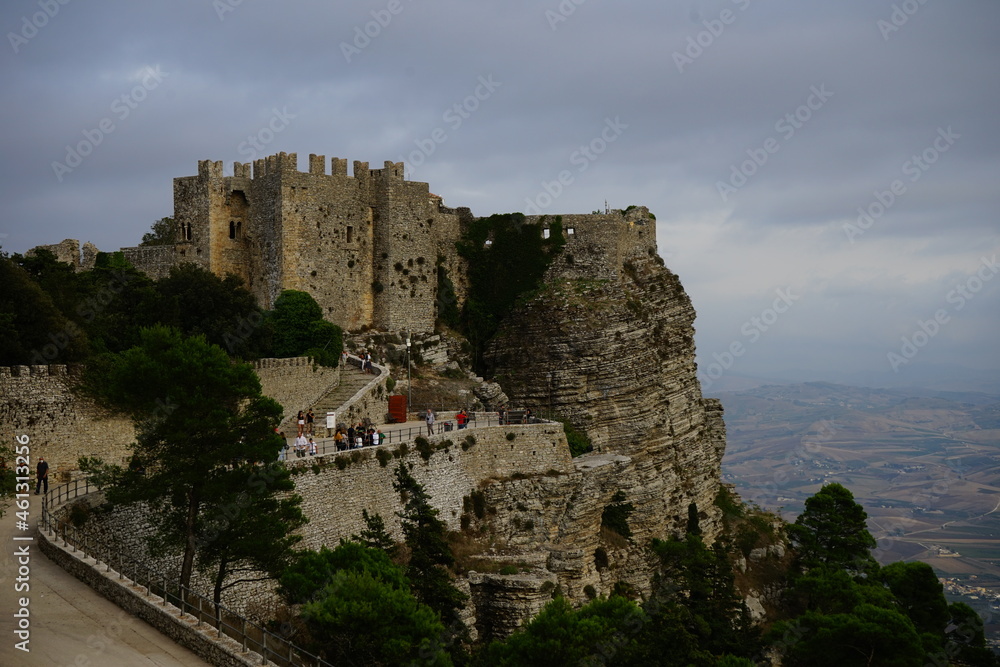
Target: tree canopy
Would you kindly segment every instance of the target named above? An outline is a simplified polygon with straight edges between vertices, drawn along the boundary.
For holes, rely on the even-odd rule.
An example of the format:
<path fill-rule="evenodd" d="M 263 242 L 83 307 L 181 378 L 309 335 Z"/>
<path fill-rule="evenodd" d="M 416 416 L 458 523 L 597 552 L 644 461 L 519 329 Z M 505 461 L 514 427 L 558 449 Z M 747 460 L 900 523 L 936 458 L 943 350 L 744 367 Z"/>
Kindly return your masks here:
<path fill-rule="evenodd" d="M 85 388 L 102 402 L 131 416 L 138 435 L 132 447 L 132 465 L 126 468 L 96 460 L 81 460 L 81 468 L 95 474 L 95 481 L 107 490 L 107 500 L 114 504 L 145 502 L 155 531 L 150 545 L 157 554 L 178 550 L 183 553 L 181 583 L 187 586 L 199 551 L 202 566 L 244 560 L 262 568 L 266 564 L 248 555 L 252 548 L 239 540 L 230 543 L 236 529 L 255 531 L 257 537 L 280 540 L 301 522 L 297 498 L 290 503 L 270 502 L 272 494 L 290 489 L 286 470 L 275 461 L 283 440 L 273 432 L 283 412 L 274 400 L 261 395 L 259 379 L 248 364 L 233 363 L 222 349 L 207 342 L 203 336 L 186 337 L 175 329 L 159 326 L 141 330 L 141 344 L 122 353 L 103 355 L 87 369 Z M 277 558 L 281 553 L 266 551 Z"/>

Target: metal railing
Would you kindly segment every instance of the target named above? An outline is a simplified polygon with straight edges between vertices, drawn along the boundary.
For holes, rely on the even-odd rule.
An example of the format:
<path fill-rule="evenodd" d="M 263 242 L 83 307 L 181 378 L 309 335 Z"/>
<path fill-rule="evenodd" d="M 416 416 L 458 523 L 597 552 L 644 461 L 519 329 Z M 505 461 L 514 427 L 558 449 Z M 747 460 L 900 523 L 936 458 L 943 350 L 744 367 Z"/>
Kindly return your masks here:
<path fill-rule="evenodd" d="M 260 655 L 262 666 L 270 663 L 285 667 L 333 667 L 330 663 L 312 654 L 279 635 L 179 583 L 176 578 L 125 556 L 122 550 L 116 550 L 89 534 L 84 530 L 54 516 L 55 509 L 70 501 L 98 490 L 86 478 L 55 487 L 44 495 L 40 528 L 73 552 L 79 551 L 95 561 L 95 570 L 104 564 L 106 577 L 116 571 L 119 580 L 129 579 L 135 587 L 144 588 L 147 595 L 161 598 L 161 606 L 171 605 L 179 610 L 181 619 L 191 615 L 199 628 L 205 623 L 215 629 L 217 638 L 227 637 L 240 644 L 243 653 L 254 652 Z"/>
<path fill-rule="evenodd" d="M 370 449 L 389 445 L 412 444 L 417 437 L 428 437 L 442 435 L 450 435 L 454 437 L 472 429 L 509 425 L 537 424 L 552 421 L 534 416 L 527 418 L 519 411 L 510 418 L 501 418 L 495 413 L 469 413 L 470 419 L 462 429 L 458 427 L 457 420 L 453 418 L 436 421 L 429 435 L 426 423 L 421 422 L 417 425 L 401 427 L 393 427 L 384 431 L 379 445 L 373 446 L 363 437 L 363 449 Z M 356 449 L 352 442 L 345 450 L 337 450 L 334 438 L 326 436 L 318 437 L 313 435 L 317 447 L 316 456 L 334 455 L 341 451 L 348 451 Z M 297 457 L 294 447 L 290 446 L 285 455 L 285 460 L 291 461 Z M 315 430 L 326 432 L 325 426 Z M 306 450 L 305 458 L 311 457 Z M 348 437 L 345 432 L 345 444 Z"/>

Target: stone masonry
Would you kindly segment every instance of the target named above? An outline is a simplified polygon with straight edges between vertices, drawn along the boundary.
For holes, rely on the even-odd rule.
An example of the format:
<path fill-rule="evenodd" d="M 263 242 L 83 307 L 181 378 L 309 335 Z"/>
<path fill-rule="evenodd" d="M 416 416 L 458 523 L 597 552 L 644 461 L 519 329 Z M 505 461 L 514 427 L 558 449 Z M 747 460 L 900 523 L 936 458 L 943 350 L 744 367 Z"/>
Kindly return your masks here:
<path fill-rule="evenodd" d="M 55 482 L 59 473 L 77 470 L 79 456 L 98 457 L 110 463 L 126 464 L 135 433 L 130 419 L 102 408 L 72 388 L 82 372 L 81 366 L 49 365 L 0 367 L 0 438 L 9 443 L 17 435 L 29 435 L 33 461 L 43 455 L 50 466 L 50 483 Z M 314 366 L 307 357 L 283 359 L 262 359 L 253 364 L 262 386 L 262 393 L 282 403 L 286 417 L 314 403 L 337 383 L 340 369 Z M 381 409 L 381 403 L 376 403 L 371 409 Z"/>

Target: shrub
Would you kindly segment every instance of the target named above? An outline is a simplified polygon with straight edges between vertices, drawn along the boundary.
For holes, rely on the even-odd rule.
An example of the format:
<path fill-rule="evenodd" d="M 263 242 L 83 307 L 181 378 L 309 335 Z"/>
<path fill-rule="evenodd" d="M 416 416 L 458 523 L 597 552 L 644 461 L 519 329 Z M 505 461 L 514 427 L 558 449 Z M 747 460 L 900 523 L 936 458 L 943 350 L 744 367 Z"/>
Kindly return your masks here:
<path fill-rule="evenodd" d="M 71 506 L 69 516 L 69 521 L 76 527 L 82 527 L 89 519 L 91 512 L 90 506 L 84 501 L 78 501 Z"/>
<path fill-rule="evenodd" d="M 486 515 L 486 501 L 485 494 L 481 491 L 473 491 L 470 496 L 473 512 L 478 519 L 483 519 Z"/>
<path fill-rule="evenodd" d="M 393 457 L 389 451 L 385 449 L 379 449 L 376 453 L 376 457 L 381 467 L 386 467 L 388 463 Z"/>
<path fill-rule="evenodd" d="M 476 441 L 475 437 L 471 435 L 467 435 L 464 440 L 461 446 L 464 452 L 466 451 L 475 445 Z"/>
<path fill-rule="evenodd" d="M 626 498 L 625 493 L 620 490 L 612 497 L 612 503 L 605 507 L 602 514 L 602 527 L 607 528 L 626 538 L 631 538 L 631 530 L 628 523 L 628 518 L 634 511 L 634 506 L 630 503 L 624 502 Z"/>
<path fill-rule="evenodd" d="M 409 448 L 406 443 L 402 443 L 393 453 L 393 457 L 400 458 L 405 457 L 409 452 Z"/>
<path fill-rule="evenodd" d="M 572 457 L 576 457 L 593 450 L 592 444 L 589 438 L 583 433 L 575 429 L 569 422 L 564 420 L 562 422 L 565 434 Z"/>
<path fill-rule="evenodd" d="M 508 432 L 506 436 L 507 441 L 512 441 L 516 439 L 516 434 L 512 432 Z"/>
<path fill-rule="evenodd" d="M 344 470 L 348 466 L 350 462 L 347 456 L 337 456 L 334 460 L 336 467 L 340 470 Z"/>
<path fill-rule="evenodd" d="M 506 565 L 500 569 L 499 574 L 504 575 L 511 575 L 518 574 L 519 570 L 517 566 L 511 565 Z"/>
<path fill-rule="evenodd" d="M 594 599 L 596 596 L 596 591 L 594 586 L 588 584 L 584 588 L 584 593 L 588 599 Z"/>
<path fill-rule="evenodd" d="M 424 461 L 428 461 L 433 453 L 434 450 L 431 444 L 426 438 L 419 436 L 414 441 L 417 450 Z"/>

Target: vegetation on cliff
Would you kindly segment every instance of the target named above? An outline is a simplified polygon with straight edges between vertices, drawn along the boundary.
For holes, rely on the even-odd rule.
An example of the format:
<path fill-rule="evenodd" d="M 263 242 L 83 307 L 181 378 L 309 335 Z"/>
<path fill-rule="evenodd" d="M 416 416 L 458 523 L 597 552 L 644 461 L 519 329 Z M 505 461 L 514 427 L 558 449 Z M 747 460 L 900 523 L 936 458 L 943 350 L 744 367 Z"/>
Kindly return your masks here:
<path fill-rule="evenodd" d="M 487 342 L 497 330 L 501 321 L 512 309 L 519 297 L 537 288 L 548 266 L 566 243 L 560 217 L 556 217 L 549 226 L 549 238 L 543 238 L 542 225 L 525 223 L 525 215 L 518 213 L 494 215 L 473 220 L 464 231 L 463 238 L 456 244 L 459 255 L 468 262 L 469 293 L 459 318 L 460 330 L 467 338 L 472 346 L 474 359 L 477 368 L 482 366 L 482 355 Z"/>
<path fill-rule="evenodd" d="M 772 526 L 781 519 L 735 502 L 729 492 L 721 492 L 718 504 L 727 517 L 727 531 L 710 547 L 703 543 L 695 520 L 684 539 L 654 541 L 651 547 L 660 564 L 650 597 L 638 603 L 627 598 L 625 586 L 608 598 L 598 598 L 577 610 L 559 596 L 513 636 L 484 647 L 473 662 L 480 666 L 537 664 L 558 665 L 605 664 L 645 666 L 654 664 L 747 667 L 776 656 L 789 666 L 918 666 L 923 664 L 997 666 L 996 657 L 985 648 L 981 619 L 963 603 L 948 604 L 932 569 L 924 563 L 895 563 L 880 568 L 870 556 L 874 543 L 864 524 L 865 513 L 843 486 L 833 484 L 822 487 L 793 526 L 785 526 L 797 551 L 791 568 L 773 583 L 787 592 L 775 616 L 761 626 L 753 625 L 735 584 L 736 561 L 750 548 L 779 538 Z"/>

